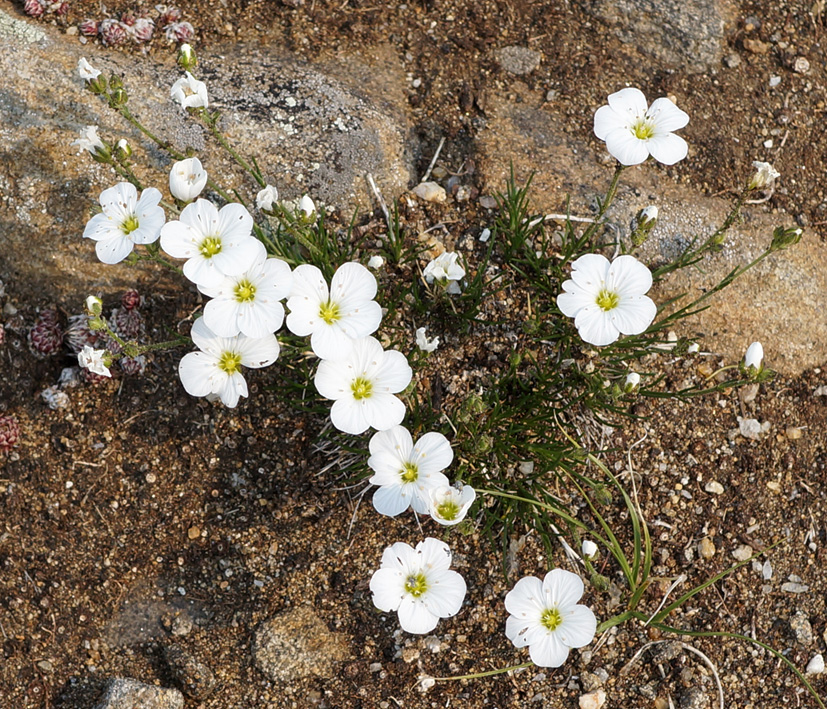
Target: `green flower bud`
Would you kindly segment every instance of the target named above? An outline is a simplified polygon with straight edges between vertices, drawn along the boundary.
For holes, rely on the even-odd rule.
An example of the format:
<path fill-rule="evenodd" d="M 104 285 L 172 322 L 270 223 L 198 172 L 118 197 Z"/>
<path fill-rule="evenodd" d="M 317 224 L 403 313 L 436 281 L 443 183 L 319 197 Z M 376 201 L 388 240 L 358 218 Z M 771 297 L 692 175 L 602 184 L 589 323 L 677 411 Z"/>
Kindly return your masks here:
<path fill-rule="evenodd" d="M 185 43 L 181 45 L 177 58 L 177 62 L 180 67 L 186 71 L 191 71 L 197 66 L 197 57 L 191 45 Z"/>
<path fill-rule="evenodd" d="M 771 250 L 775 251 L 784 249 L 799 242 L 802 235 L 802 229 L 790 227 L 786 228 L 782 227 L 777 227 L 773 233 L 773 238 L 771 244 Z"/>
<path fill-rule="evenodd" d="M 632 223 L 631 242 L 636 246 L 642 245 L 648 238 L 655 226 L 658 218 L 658 207 L 651 205 L 639 211 Z"/>

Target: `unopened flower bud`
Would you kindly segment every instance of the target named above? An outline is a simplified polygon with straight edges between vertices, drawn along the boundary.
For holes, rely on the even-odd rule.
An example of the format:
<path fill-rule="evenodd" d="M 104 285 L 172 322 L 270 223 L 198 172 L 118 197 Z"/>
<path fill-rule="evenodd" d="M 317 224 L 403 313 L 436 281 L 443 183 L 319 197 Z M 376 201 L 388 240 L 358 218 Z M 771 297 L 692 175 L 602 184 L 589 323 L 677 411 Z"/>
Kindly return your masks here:
<path fill-rule="evenodd" d="M 590 561 L 594 561 L 597 557 L 599 552 L 597 545 L 593 541 L 589 540 L 584 540 L 582 543 L 582 553 L 585 558 Z"/>
<path fill-rule="evenodd" d="M 310 221 L 314 218 L 316 209 L 313 200 L 308 195 L 304 195 L 299 202 L 298 207 L 301 212 L 303 212 L 303 216 L 305 220 Z"/>
<path fill-rule="evenodd" d="M 126 139 L 120 139 L 117 143 L 113 152 L 115 156 L 118 160 L 123 161 L 129 158 L 132 154 L 132 149 Z"/>
<path fill-rule="evenodd" d="M 658 207 L 651 205 L 638 212 L 632 224 L 631 242 L 636 246 L 642 245 L 648 238 L 654 228 L 658 218 Z"/>
<path fill-rule="evenodd" d="M 197 57 L 191 45 L 187 43 L 183 43 L 180 47 L 177 60 L 178 65 L 183 69 L 191 72 L 197 66 Z"/>
<path fill-rule="evenodd" d="M 775 170 L 771 164 L 766 162 L 754 161 L 753 166 L 757 169 L 748 184 L 748 190 L 766 189 L 772 186 L 774 182 L 781 174 Z"/>
<path fill-rule="evenodd" d="M 777 227 L 773 233 L 773 237 L 770 248 L 774 251 L 781 250 L 799 242 L 802 235 L 802 228 L 791 228 Z"/>
<path fill-rule="evenodd" d="M 612 495 L 610 490 L 604 485 L 600 485 L 595 487 L 594 492 L 595 501 L 599 504 L 604 506 L 611 504 L 612 500 Z"/>
<path fill-rule="evenodd" d="M 748 348 L 746 352 L 743 364 L 744 368 L 749 373 L 751 369 L 755 373 L 761 372 L 764 354 L 762 344 L 759 342 L 753 342 Z"/>
<path fill-rule="evenodd" d="M 623 390 L 625 394 L 630 394 L 634 392 L 639 388 L 640 384 L 641 378 L 639 374 L 635 372 L 630 372 L 627 376 L 624 385 Z"/>
<path fill-rule="evenodd" d="M 272 212 L 274 203 L 278 203 L 278 191 L 276 187 L 268 184 L 261 190 L 257 193 L 256 200 L 256 206 L 261 210 L 265 212 Z"/>
<path fill-rule="evenodd" d="M 604 576 L 597 573 L 595 573 L 590 576 L 590 583 L 596 590 L 600 591 L 604 591 L 608 590 L 609 586 L 609 582 L 608 578 Z"/>
<path fill-rule="evenodd" d="M 95 331 L 105 330 L 107 326 L 105 320 L 97 314 L 96 316 L 90 317 L 88 322 L 88 326 L 90 330 Z"/>
<path fill-rule="evenodd" d="M 100 298 L 92 295 L 87 297 L 85 302 L 86 308 L 89 314 L 95 316 L 99 316 L 102 311 L 102 306 L 103 304 Z"/>

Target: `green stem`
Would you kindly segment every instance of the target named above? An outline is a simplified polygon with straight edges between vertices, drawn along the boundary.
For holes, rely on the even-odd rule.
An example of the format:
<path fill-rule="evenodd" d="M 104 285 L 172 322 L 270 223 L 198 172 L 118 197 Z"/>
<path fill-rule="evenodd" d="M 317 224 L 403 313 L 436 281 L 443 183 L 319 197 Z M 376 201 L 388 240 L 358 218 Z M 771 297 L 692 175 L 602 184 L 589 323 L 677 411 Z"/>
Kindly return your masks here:
<path fill-rule="evenodd" d="M 587 228 L 579 241 L 584 244 L 593 237 L 599 227 L 602 226 L 602 220 L 615 197 L 619 184 L 619 180 L 622 172 L 626 167 L 618 162 L 611 182 L 605 197 L 601 204 L 597 215 L 593 223 Z"/>
<path fill-rule="evenodd" d="M 493 676 L 531 667 L 534 666 L 533 661 L 521 664 L 495 670 L 464 675 L 447 677 L 433 678 L 435 682 L 442 682 L 481 678 L 484 677 Z"/>
<path fill-rule="evenodd" d="M 259 171 L 250 166 L 248 162 L 233 148 L 217 128 L 216 121 L 217 115 L 209 116 L 204 115 L 204 122 L 210 130 L 216 139 L 241 167 L 251 175 L 262 188 L 266 186 L 266 184 L 259 172 Z"/>

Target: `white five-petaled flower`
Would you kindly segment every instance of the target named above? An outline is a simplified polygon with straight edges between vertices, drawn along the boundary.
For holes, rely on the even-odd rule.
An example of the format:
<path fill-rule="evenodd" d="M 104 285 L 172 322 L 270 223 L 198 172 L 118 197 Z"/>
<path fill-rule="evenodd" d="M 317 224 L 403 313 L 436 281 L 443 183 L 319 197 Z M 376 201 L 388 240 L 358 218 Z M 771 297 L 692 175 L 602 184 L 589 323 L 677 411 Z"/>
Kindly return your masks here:
<path fill-rule="evenodd" d="M 95 349 L 87 344 L 77 355 L 79 366 L 101 376 L 111 377 L 111 373 L 105 363 L 104 358 L 107 350 L 99 349 Z"/>
<path fill-rule="evenodd" d="M 208 180 L 208 176 L 201 163 L 197 157 L 192 157 L 175 163 L 170 171 L 169 180 L 170 193 L 177 199 L 183 202 L 190 202 L 196 198 L 204 188 Z"/>
<path fill-rule="evenodd" d="M 209 200 L 199 199 L 183 208 L 178 220 L 167 223 L 161 231 L 161 248 L 173 258 L 188 259 L 183 267 L 184 275 L 199 286 L 212 288 L 220 285 L 226 276 L 236 276 L 245 272 L 258 253 L 260 243 L 252 236 L 253 218 L 242 205 L 235 203 L 227 204 L 219 210 Z"/>
<path fill-rule="evenodd" d="M 200 107 L 207 108 L 209 104 L 206 85 L 204 82 L 198 80 L 187 70 L 186 76 L 178 79 L 171 88 L 170 96 L 184 108 L 195 108 Z"/>
<path fill-rule="evenodd" d="M 377 290 L 376 278 L 363 266 L 355 262 L 348 262 L 339 267 L 333 276 L 329 290 L 322 273 L 317 267 L 307 264 L 300 265 L 293 271 L 293 286 L 287 305 L 290 311 L 287 317 L 287 327 L 295 334 L 301 336 L 311 335 L 311 347 L 316 355 L 322 359 L 334 359 L 346 356 L 350 350 L 354 339 L 365 337 L 376 331 L 381 321 L 382 313 L 380 305 L 374 300 Z"/>
<path fill-rule="evenodd" d="M 432 518 L 440 524 L 447 526 L 456 525 L 464 519 L 471 505 L 476 498 L 476 492 L 471 486 L 456 482 L 453 486 L 444 486 L 431 489 L 430 494 L 430 506 L 429 511 Z"/>
<path fill-rule="evenodd" d="M 429 285 L 435 281 L 443 284 L 447 284 L 446 291 L 451 294 L 460 294 L 459 282 L 466 274 L 465 270 L 458 264 L 458 254 L 454 252 L 445 252 L 428 263 L 423 271 L 423 276 Z"/>
<path fill-rule="evenodd" d="M 577 604 L 583 594 L 584 584 L 578 575 L 562 569 L 554 569 L 547 574 L 542 582 L 537 577 L 526 577 L 520 580 L 506 596 L 504 605 L 510 614 L 506 624 L 506 635 L 517 648 L 528 646 L 532 663 L 542 667 L 560 667 L 568 657 L 570 648 L 580 648 L 589 644 L 594 637 L 596 629 L 596 617 L 588 607 Z"/>
<path fill-rule="evenodd" d="M 382 557 L 381 567 L 372 576 L 370 584 L 374 605 L 382 611 L 396 611 L 403 631 L 418 634 L 424 634 L 434 630 L 440 618 L 452 617 L 459 612 L 467 590 L 466 584 L 460 573 L 450 570 L 451 552 L 447 544 L 432 538 L 427 538 L 414 548 L 403 542 L 398 542 L 386 548 Z"/>
<path fill-rule="evenodd" d="M 622 255 L 610 263 L 604 256 L 597 254 L 586 254 L 572 262 L 572 278 L 561 285 L 565 292 L 560 294 L 557 299 L 558 306 L 564 315 L 575 318 L 575 325 L 581 338 L 588 343 L 599 346 L 607 345 L 617 340 L 620 334 L 633 335 L 643 333 L 652 322 L 657 312 L 656 304 L 646 295 L 653 283 L 650 270 L 631 255 Z"/>
<path fill-rule="evenodd" d="M 278 357 L 280 349 L 277 339 L 272 334 L 262 338 L 249 338 L 243 335 L 230 338 L 221 338 L 210 330 L 202 317 L 193 324 L 191 338 L 199 350 L 185 355 L 179 363 L 179 376 L 186 391 L 193 396 L 218 396 L 227 407 L 236 407 L 241 396 L 248 396 L 248 388 L 242 373 L 242 367 L 261 368 L 272 364 Z"/>
<path fill-rule="evenodd" d="M 453 452 L 445 436 L 437 432 L 426 433 L 415 444 L 409 431 L 404 426 L 394 426 L 389 429 L 377 432 L 370 440 L 369 449 L 371 454 L 367 463 L 374 473 L 369 482 L 379 487 L 373 495 L 373 506 L 381 514 L 393 517 L 411 507 L 416 513 L 425 514 L 430 510 L 430 492 L 433 488 L 447 486 L 449 480 L 440 472 L 450 465 L 453 459 Z"/>
<path fill-rule="evenodd" d="M 272 211 L 273 206 L 278 200 L 278 191 L 276 187 L 268 184 L 261 190 L 257 193 L 256 200 L 256 205 L 258 209 L 265 211 Z"/>
<path fill-rule="evenodd" d="M 598 109 L 594 116 L 594 132 L 598 138 L 605 141 L 608 152 L 622 164 L 628 166 L 642 163 L 651 155 L 657 161 L 670 166 L 686 157 L 688 150 L 687 142 L 672 132 L 686 126 L 689 121 L 688 115 L 676 106 L 667 98 L 658 98 L 649 107 L 643 93 L 637 88 L 625 88 L 608 96 L 608 105 Z"/>
<path fill-rule="evenodd" d="M 288 264 L 278 259 L 267 257 L 266 248 L 255 239 L 258 251 L 249 268 L 239 276 L 228 276 L 215 288 L 199 286 L 201 292 L 212 298 L 204 307 L 203 319 L 215 334 L 222 337 L 231 337 L 240 333 L 252 338 L 262 338 L 274 333 L 281 327 L 284 319 L 284 308 L 281 302 L 289 294 L 292 284 L 292 275 Z"/>
<path fill-rule="evenodd" d="M 80 78 L 85 81 L 94 81 L 102 73 L 89 64 L 85 57 L 80 57 L 77 67 Z"/>
<path fill-rule="evenodd" d="M 96 252 L 99 259 L 105 264 L 116 264 L 126 258 L 132 251 L 135 244 L 148 244 L 157 240 L 165 220 L 164 209 L 158 205 L 162 196 L 159 190 L 151 187 L 143 190 L 139 199 L 135 186 L 123 181 L 114 187 L 104 190 L 98 198 L 103 212 L 93 216 L 86 225 L 83 236 L 96 241 Z"/>
<path fill-rule="evenodd" d="M 764 354 L 762 344 L 756 341 L 749 346 L 746 352 L 744 362 L 744 367 L 748 370 L 752 367 L 756 372 L 761 371 Z"/>
<path fill-rule="evenodd" d="M 393 395 L 407 388 L 412 376 L 412 371 L 404 355 L 397 351 L 385 351 L 374 337 L 365 337 L 354 341 L 349 354 L 344 358 L 323 360 L 319 365 L 314 381 L 318 392 L 325 398 L 334 400 L 331 410 L 331 421 L 336 428 L 347 433 L 360 434 L 372 427 L 378 430 L 384 430 L 400 424 L 405 415 L 405 407 L 401 400 Z"/>
<path fill-rule="evenodd" d="M 769 188 L 780 175 L 769 162 L 753 161 L 753 166 L 756 170 L 747 188 L 751 190 Z"/>
<path fill-rule="evenodd" d="M 416 343 L 420 350 L 430 353 L 435 351 L 439 345 L 440 339 L 439 337 L 429 338 L 426 335 L 426 327 L 420 327 L 415 332 Z"/>
<path fill-rule="evenodd" d="M 87 126 L 81 133 L 80 138 L 70 144 L 79 146 L 79 152 L 85 150 L 94 156 L 99 152 L 106 153 L 106 147 L 98 135 L 98 126 Z"/>

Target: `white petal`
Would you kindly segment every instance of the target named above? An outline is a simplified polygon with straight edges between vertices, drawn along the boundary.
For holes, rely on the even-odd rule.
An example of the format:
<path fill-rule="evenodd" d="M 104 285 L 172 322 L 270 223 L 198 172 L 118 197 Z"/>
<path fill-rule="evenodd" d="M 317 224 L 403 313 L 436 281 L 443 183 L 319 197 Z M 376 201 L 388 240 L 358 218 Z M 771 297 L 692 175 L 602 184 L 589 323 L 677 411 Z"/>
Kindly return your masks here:
<path fill-rule="evenodd" d="M 374 385 L 376 393 L 399 393 L 407 387 L 412 377 L 412 370 L 408 363 L 407 358 L 400 352 L 393 350 L 384 352 L 381 368 L 374 378 Z"/>
<path fill-rule="evenodd" d="M 624 117 L 616 112 L 609 106 L 603 106 L 596 111 L 594 118 L 594 133 L 600 139 L 605 141 L 607 135 L 612 131 L 619 128 L 626 128 L 627 122 Z"/>
<path fill-rule="evenodd" d="M 540 637 L 530 645 L 529 652 L 532 662 L 538 666 L 543 667 L 559 667 L 566 662 L 569 652 L 569 648 L 563 644 L 558 636 L 556 632 L 550 632 Z"/>
<path fill-rule="evenodd" d="M 507 611 L 514 616 L 523 619 L 538 619 L 544 608 L 544 595 L 542 582 L 537 577 L 529 576 L 521 579 L 517 582 L 512 590 L 507 593 L 504 602 Z"/>
<path fill-rule="evenodd" d="M 226 241 L 222 235 L 222 250 L 213 256 L 209 260 L 214 262 L 215 266 L 220 272 L 229 276 L 238 276 L 247 271 L 255 261 L 262 245 L 256 238 L 250 237 L 233 241 Z"/>
<path fill-rule="evenodd" d="M 243 366 L 254 368 L 260 368 L 268 366 L 277 360 L 280 352 L 280 347 L 277 338 L 271 334 L 262 338 L 239 337 L 239 345 L 238 349 L 241 356 L 241 362 Z"/>
<path fill-rule="evenodd" d="M 248 397 L 248 390 L 246 382 L 243 376 L 240 372 L 236 372 L 231 375 L 227 376 L 221 387 L 216 392 L 220 397 L 223 403 L 230 408 L 235 408 L 241 396 Z"/>
<path fill-rule="evenodd" d="M 564 611 L 561 607 L 562 622 L 555 631 L 559 634 L 561 642 L 571 648 L 580 648 L 589 644 L 594 638 L 597 624 L 595 616 L 591 609 L 582 605 L 576 605 Z"/>
<path fill-rule="evenodd" d="M 632 256 L 628 255 L 621 255 L 611 263 L 606 279 L 606 287 L 611 291 L 621 295 L 641 295 L 647 293 L 651 287 L 653 282 L 651 273 L 645 265 Z"/>
<path fill-rule="evenodd" d="M 610 316 L 595 303 L 595 304 L 580 310 L 575 318 L 575 325 L 581 338 L 586 342 L 598 346 L 604 346 L 610 344 L 618 339 L 620 333 L 612 322 Z"/>
<path fill-rule="evenodd" d="M 547 573 L 543 581 L 543 590 L 551 602 L 551 606 L 562 608 L 576 605 L 584 593 L 584 585 L 580 576 L 566 570 L 557 568 Z"/>
<path fill-rule="evenodd" d="M 653 321 L 657 313 L 657 306 L 648 296 L 640 295 L 622 299 L 619 305 L 607 313 L 613 325 L 621 333 L 625 335 L 635 335 L 644 332 Z"/>
<path fill-rule="evenodd" d="M 609 106 L 618 113 L 625 116 L 638 117 L 645 115 L 648 105 L 644 93 L 638 89 L 629 87 L 609 95 L 608 100 Z"/>
<path fill-rule="evenodd" d="M 178 369 L 180 379 L 186 391 L 193 396 L 205 396 L 212 392 L 213 376 L 217 370 L 216 360 L 203 352 L 192 352 L 185 355 L 180 361 Z"/>
<path fill-rule="evenodd" d="M 680 129 L 686 126 L 689 121 L 689 115 L 675 105 L 672 101 L 665 97 L 656 99 L 648 109 L 647 114 L 651 119 L 655 127 L 658 134 L 672 132 Z"/>
<path fill-rule="evenodd" d="M 573 281 L 565 281 L 562 287 L 567 291 L 557 296 L 557 303 L 558 307 L 563 314 L 569 317 L 575 317 L 582 309 L 596 303 L 596 294 L 585 291 L 577 286 Z"/>
<path fill-rule="evenodd" d="M 225 298 L 214 298 L 206 303 L 204 310 L 202 319 L 215 334 L 221 337 L 233 337 L 239 333 L 239 329 L 237 321 L 238 315 L 238 303 L 233 300 Z"/>
<path fill-rule="evenodd" d="M 250 237 L 254 222 L 252 217 L 244 206 L 237 203 L 230 203 L 221 208 L 218 214 L 218 231 L 222 237 L 222 242 L 235 243 Z"/>
<path fill-rule="evenodd" d="M 370 583 L 370 589 L 373 595 L 372 599 L 375 606 L 381 610 L 388 612 L 397 611 L 405 595 L 404 587 L 405 581 L 405 575 L 397 568 L 382 568 L 373 573 Z"/>
<path fill-rule="evenodd" d="M 346 334 L 341 328 L 329 325 L 319 318 L 311 334 L 311 348 L 319 359 L 342 359 L 349 355 L 353 347 L 353 339 Z"/>
<path fill-rule="evenodd" d="M 419 468 L 421 474 L 441 471 L 448 467 L 453 460 L 454 455 L 449 442 L 443 434 L 436 432 L 429 432 L 422 436 L 414 445 L 411 459 Z"/>
<path fill-rule="evenodd" d="M 352 374 L 348 367 L 347 362 L 328 360 L 320 362 L 314 379 L 314 383 L 319 394 L 325 398 L 333 400 L 337 400 L 348 394 L 352 378 Z"/>
<path fill-rule="evenodd" d="M 338 268 L 331 281 L 330 296 L 334 301 L 339 302 L 344 300 L 369 301 L 375 297 L 377 290 L 377 283 L 375 278 L 366 267 L 356 262 L 347 262 Z"/>
<path fill-rule="evenodd" d="M 425 568 L 432 569 L 436 571 L 447 571 L 451 565 L 452 557 L 450 548 L 444 541 L 429 537 L 417 544 L 416 549 L 419 555 L 420 564 Z"/>
<path fill-rule="evenodd" d="M 572 262 L 572 272 L 571 277 L 573 282 L 582 289 L 588 292 L 592 292 L 596 295 L 605 285 L 609 270 L 611 265 L 608 259 L 600 254 L 585 254 Z"/>
<path fill-rule="evenodd" d="M 364 416 L 369 425 L 378 430 L 383 430 L 401 423 L 405 415 L 405 407 L 401 400 L 392 395 L 384 394 L 373 394 L 370 399 L 362 401 L 369 401 L 370 405 L 365 407 Z M 367 428 L 358 431 L 359 434 Z"/>
<path fill-rule="evenodd" d="M 133 250 L 133 243 L 127 236 L 122 234 L 121 236 L 98 241 L 95 246 L 97 256 L 101 262 L 111 265 L 119 263 L 127 257 Z"/>
<path fill-rule="evenodd" d="M 415 634 L 424 634 L 433 630 L 438 623 L 439 617 L 435 615 L 419 600 L 413 599 L 410 595 L 406 595 L 400 605 L 398 612 L 399 621 L 402 628 L 407 632 Z"/>
<path fill-rule="evenodd" d="M 685 140 L 679 136 L 669 133 L 664 135 L 655 135 L 646 142 L 647 149 L 654 159 L 663 164 L 668 165 L 672 165 L 685 158 L 688 153 L 688 146 Z"/>
<path fill-rule="evenodd" d="M 383 515 L 394 517 L 407 510 L 410 505 L 412 489 L 408 486 L 396 485 L 381 486 L 375 491 L 372 499 L 373 505 L 377 512 Z"/>
<path fill-rule="evenodd" d="M 367 400 L 356 401 L 352 397 L 348 398 L 341 398 L 332 405 L 330 414 L 332 423 L 337 429 L 346 433 L 357 435 L 363 433 L 370 428 L 371 423 L 368 418 L 369 412 L 364 404 Z M 403 415 L 394 423 L 399 423 L 404 416 L 404 406 L 403 408 Z"/>
<path fill-rule="evenodd" d="M 201 235 L 197 230 L 181 221 L 177 220 L 166 223 L 161 230 L 161 249 L 174 258 L 187 259 L 199 254 L 198 245 Z"/>
<path fill-rule="evenodd" d="M 467 591 L 466 583 L 459 573 L 449 570 L 429 572 L 427 576 L 428 589 L 422 598 L 429 610 L 435 615 L 441 618 L 446 618 L 456 615 L 460 610 Z"/>
<path fill-rule="evenodd" d="M 637 165 L 643 162 L 648 158 L 650 151 L 647 147 L 647 142 L 639 139 L 627 128 L 619 128 L 610 132 L 606 137 L 606 146 L 609 153 L 625 166 Z"/>

